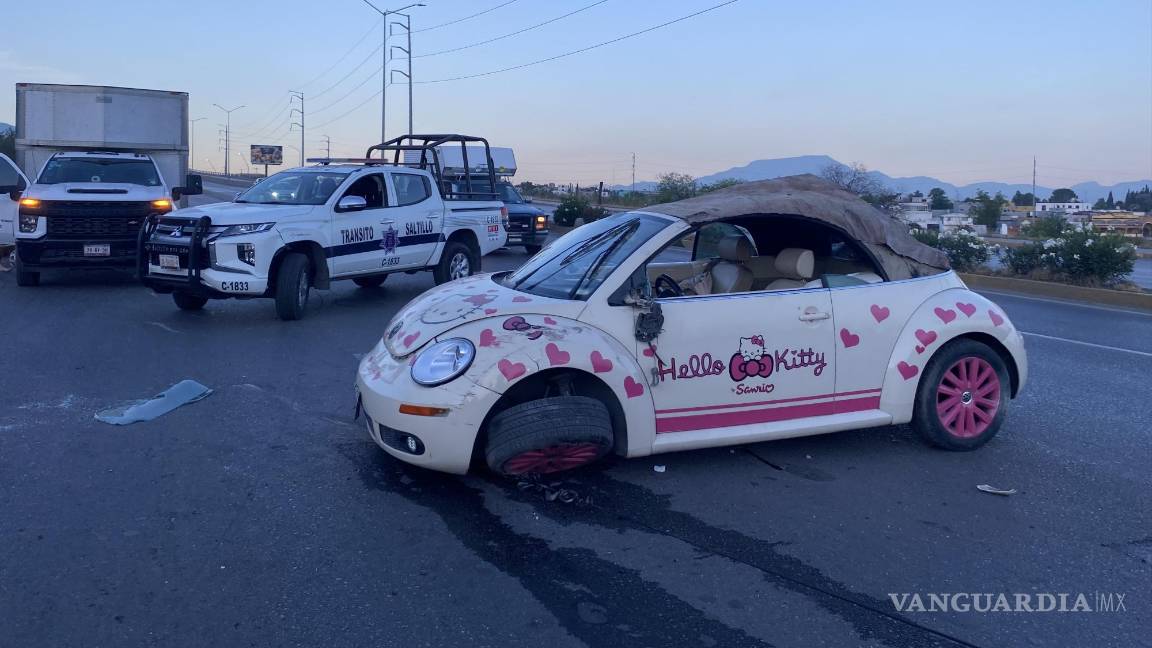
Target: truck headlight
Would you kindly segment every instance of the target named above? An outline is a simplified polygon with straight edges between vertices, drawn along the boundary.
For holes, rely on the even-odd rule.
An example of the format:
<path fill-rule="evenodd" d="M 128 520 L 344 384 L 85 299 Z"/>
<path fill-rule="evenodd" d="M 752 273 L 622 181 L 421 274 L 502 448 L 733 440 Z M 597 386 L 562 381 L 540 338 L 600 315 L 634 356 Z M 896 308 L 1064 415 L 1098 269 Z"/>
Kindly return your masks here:
<path fill-rule="evenodd" d="M 420 352 L 410 371 L 411 377 L 416 383 L 426 386 L 436 386 L 449 382 L 467 371 L 475 356 L 475 347 L 468 339 L 457 338 L 436 343 Z"/>
<path fill-rule="evenodd" d="M 547 220 L 545 215 L 540 215 L 535 217 L 535 228 L 539 230 L 545 229 L 546 224 Z"/>
<path fill-rule="evenodd" d="M 21 213 L 19 216 L 19 224 L 20 232 L 25 233 L 32 233 L 36 231 L 38 224 L 39 215 Z"/>
<path fill-rule="evenodd" d="M 239 260 L 251 266 L 255 266 L 255 246 L 251 243 L 241 243 L 237 245 L 237 255 Z"/>
<path fill-rule="evenodd" d="M 222 237 L 243 235 L 257 233 L 267 231 L 273 228 L 276 223 L 264 223 L 260 224 L 247 224 L 228 226 L 217 237 Z"/>

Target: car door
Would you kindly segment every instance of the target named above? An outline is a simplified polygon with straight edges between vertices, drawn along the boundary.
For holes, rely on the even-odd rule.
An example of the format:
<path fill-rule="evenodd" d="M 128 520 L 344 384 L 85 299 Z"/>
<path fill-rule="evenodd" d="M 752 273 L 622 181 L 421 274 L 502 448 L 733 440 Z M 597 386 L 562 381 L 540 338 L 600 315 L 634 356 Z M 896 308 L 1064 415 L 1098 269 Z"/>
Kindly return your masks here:
<path fill-rule="evenodd" d="M 18 209 L 18 200 L 12 200 L 8 192 L 0 193 L 0 246 L 9 246 L 14 244 Z M 21 191 L 28 186 L 27 179 L 11 159 L 0 153 L 0 187 L 15 187 Z"/>
<path fill-rule="evenodd" d="M 392 207 L 387 209 L 390 226 L 396 228 L 398 235 L 397 252 L 400 267 L 426 267 L 443 236 L 444 205 L 434 194 L 429 178 L 422 174 L 393 170 L 389 175 L 393 199 Z"/>
<path fill-rule="evenodd" d="M 395 236 L 394 228 L 389 239 L 388 196 L 383 172 L 376 171 L 358 176 L 340 193 L 335 203 L 332 230 L 333 244 L 329 253 L 332 258 L 332 271 L 335 276 L 363 274 L 395 266 L 396 248 L 390 245 Z M 365 208 L 349 211 L 340 207 L 340 201 L 352 196 L 364 198 Z"/>

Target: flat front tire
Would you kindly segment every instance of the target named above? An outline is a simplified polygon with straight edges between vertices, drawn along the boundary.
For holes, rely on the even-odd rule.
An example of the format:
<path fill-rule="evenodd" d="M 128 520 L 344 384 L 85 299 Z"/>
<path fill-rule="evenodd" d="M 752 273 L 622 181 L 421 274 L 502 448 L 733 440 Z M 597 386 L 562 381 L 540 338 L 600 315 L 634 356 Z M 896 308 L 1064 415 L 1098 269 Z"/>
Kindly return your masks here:
<path fill-rule="evenodd" d="M 580 396 L 562 396 L 539 399 L 515 405 L 496 414 L 489 423 L 485 452 L 486 464 L 495 472 L 507 475 L 544 474 L 571 470 L 591 463 L 610 453 L 613 447 L 613 429 L 608 409 L 599 400 Z"/>
<path fill-rule="evenodd" d="M 995 350 L 977 341 L 960 338 L 946 345 L 931 359 L 919 384 L 914 407 L 912 426 L 926 441 L 938 447 L 958 451 L 973 450 L 985 444 L 997 434 L 1003 422 L 1011 394 L 1011 380 L 1005 361 Z"/>
<path fill-rule="evenodd" d="M 282 261 L 277 275 L 275 300 L 277 313 L 280 319 L 286 321 L 298 320 L 302 318 L 307 307 L 311 286 L 311 265 L 307 256 L 297 252 L 287 253 Z"/>
<path fill-rule="evenodd" d="M 439 262 L 433 270 L 434 280 L 437 285 L 474 275 L 480 271 L 480 257 L 470 246 L 458 241 L 449 241 L 445 246 Z"/>

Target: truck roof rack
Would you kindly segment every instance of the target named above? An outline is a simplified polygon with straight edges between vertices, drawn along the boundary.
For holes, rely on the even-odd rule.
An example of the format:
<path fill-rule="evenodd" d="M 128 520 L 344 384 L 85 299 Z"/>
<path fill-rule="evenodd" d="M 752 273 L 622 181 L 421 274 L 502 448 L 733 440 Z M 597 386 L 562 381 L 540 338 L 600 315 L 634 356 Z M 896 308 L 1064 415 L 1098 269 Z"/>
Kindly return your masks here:
<path fill-rule="evenodd" d="M 490 146 L 486 138 L 457 134 L 410 134 L 394 138 L 368 148 L 365 157 L 368 164 L 383 164 L 420 169 L 430 171 L 440 187 L 442 196 L 448 200 L 498 200 L 497 186 Z M 445 146 L 460 146 L 464 167 L 468 168 L 468 143 L 483 145 L 487 170 L 474 176 L 470 174 L 453 181 L 445 178 L 439 148 Z M 419 157 L 412 155 L 407 153 L 418 153 Z M 378 153 L 379 157 L 373 157 L 373 153 Z"/>

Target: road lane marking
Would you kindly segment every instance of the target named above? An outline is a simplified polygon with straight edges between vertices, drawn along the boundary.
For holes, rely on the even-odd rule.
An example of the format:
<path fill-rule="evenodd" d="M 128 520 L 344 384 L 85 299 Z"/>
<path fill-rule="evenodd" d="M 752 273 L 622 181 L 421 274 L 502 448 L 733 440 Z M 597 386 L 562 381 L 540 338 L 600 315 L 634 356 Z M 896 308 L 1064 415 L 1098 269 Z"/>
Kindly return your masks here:
<path fill-rule="evenodd" d="M 1066 300 L 1026 296 L 1014 293 L 991 290 L 986 290 L 978 289 L 974 291 L 981 294 L 994 295 L 1000 297 L 1007 297 L 1013 299 L 1017 299 L 1040 302 L 1059 305 L 1071 306 L 1088 309 L 1136 315 L 1146 317 L 1152 317 L 1152 313 L 1140 310 L 1111 307 L 1082 303 Z"/>
<path fill-rule="evenodd" d="M 1127 353 L 1148 357 L 1152 357 L 1152 352 L 1148 352 L 1106 345 L 1071 339 L 1028 332 L 1022 332 L 1023 335 L 1050 340 L 1070 343 L 1085 346 L 1102 349 Z"/>

